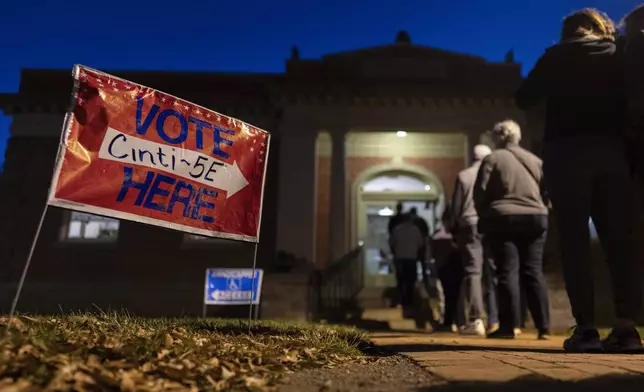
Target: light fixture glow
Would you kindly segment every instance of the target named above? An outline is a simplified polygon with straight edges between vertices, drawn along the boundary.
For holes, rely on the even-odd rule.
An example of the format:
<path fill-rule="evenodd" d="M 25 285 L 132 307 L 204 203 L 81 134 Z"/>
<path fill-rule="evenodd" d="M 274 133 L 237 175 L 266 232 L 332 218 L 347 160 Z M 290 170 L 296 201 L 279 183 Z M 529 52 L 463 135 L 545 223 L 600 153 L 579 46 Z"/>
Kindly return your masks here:
<path fill-rule="evenodd" d="M 405 137 L 407 136 L 407 132 L 405 131 L 397 131 L 396 135 L 399 137 Z"/>
<path fill-rule="evenodd" d="M 378 213 L 379 216 L 391 216 L 395 213 L 394 212 L 391 208 L 387 207 L 384 208 L 379 210 Z"/>
<path fill-rule="evenodd" d="M 431 190 L 431 186 L 428 184 L 426 184 L 424 188 L 426 191 L 430 191 Z"/>

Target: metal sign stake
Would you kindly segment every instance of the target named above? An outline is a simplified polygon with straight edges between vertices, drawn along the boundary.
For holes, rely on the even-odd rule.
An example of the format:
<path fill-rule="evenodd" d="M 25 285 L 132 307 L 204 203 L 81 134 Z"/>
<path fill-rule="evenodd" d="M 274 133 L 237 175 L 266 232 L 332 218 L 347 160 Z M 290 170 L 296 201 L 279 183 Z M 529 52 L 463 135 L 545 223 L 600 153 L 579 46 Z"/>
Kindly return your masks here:
<path fill-rule="evenodd" d="M 12 325 L 20 295 L 24 285 L 26 278 L 32 259 L 33 254 L 47 213 L 49 205 L 46 203 L 40 218 L 28 255 L 26 262 L 23 268 L 21 276 L 12 303 L 9 315 L 8 327 L 6 331 L 8 335 L 10 326 Z"/>
<path fill-rule="evenodd" d="M 256 265 L 258 250 L 258 241 L 254 245 L 253 269 L 252 273 L 251 288 L 251 292 L 249 304 L 249 311 L 248 326 L 249 336 L 251 333 L 251 326 L 253 315 L 253 301 L 255 293 L 255 284 Z M 256 305 L 256 315 L 258 310 L 259 305 Z"/>

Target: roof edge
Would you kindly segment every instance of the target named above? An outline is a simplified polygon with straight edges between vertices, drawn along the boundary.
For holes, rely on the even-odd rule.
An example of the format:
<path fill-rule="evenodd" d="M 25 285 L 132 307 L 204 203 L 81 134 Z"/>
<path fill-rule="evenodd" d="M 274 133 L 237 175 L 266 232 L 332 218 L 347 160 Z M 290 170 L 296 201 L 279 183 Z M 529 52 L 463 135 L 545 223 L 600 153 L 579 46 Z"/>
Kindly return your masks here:
<path fill-rule="evenodd" d="M 241 76 L 245 77 L 252 76 L 278 76 L 285 74 L 282 72 L 253 72 L 217 71 L 200 71 L 178 70 L 156 70 L 134 69 L 119 69 L 99 68 L 91 67 L 102 72 L 109 73 L 132 74 L 138 74 L 177 75 L 214 76 Z M 59 74 L 67 71 L 71 77 L 72 73 L 72 69 L 60 68 L 21 68 L 20 70 L 21 74 L 44 74 L 46 73 Z"/>

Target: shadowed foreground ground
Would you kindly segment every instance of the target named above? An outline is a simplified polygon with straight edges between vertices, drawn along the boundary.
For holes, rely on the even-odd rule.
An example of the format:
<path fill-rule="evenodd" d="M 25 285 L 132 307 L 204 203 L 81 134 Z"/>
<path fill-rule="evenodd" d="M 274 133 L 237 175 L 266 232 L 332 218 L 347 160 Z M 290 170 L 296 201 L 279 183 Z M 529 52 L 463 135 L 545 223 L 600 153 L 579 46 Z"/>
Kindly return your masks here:
<path fill-rule="evenodd" d="M 610 375 L 596 377 L 576 382 L 563 382 L 552 380 L 536 379 L 529 376 L 516 379 L 512 381 L 502 383 L 492 382 L 451 383 L 418 389 L 419 392 L 424 391 L 440 392 L 465 391 L 479 392 L 506 391 L 523 391 L 527 392 L 536 391 L 558 392 L 589 391 L 606 391 L 610 390 L 617 391 L 641 391 L 644 386 L 644 375 Z"/>
<path fill-rule="evenodd" d="M 547 342 L 536 341 L 536 336 L 525 336 L 514 341 L 494 341 L 478 338 L 465 338 L 452 334 L 439 334 L 393 333 L 374 333 L 374 340 L 382 348 L 408 356 L 433 376 L 433 384 L 417 387 L 415 391 L 549 391 L 589 391 L 615 389 L 622 391 L 641 391 L 644 387 L 644 354 L 630 355 L 611 355 L 565 354 L 561 349 L 563 338 L 559 337 Z"/>

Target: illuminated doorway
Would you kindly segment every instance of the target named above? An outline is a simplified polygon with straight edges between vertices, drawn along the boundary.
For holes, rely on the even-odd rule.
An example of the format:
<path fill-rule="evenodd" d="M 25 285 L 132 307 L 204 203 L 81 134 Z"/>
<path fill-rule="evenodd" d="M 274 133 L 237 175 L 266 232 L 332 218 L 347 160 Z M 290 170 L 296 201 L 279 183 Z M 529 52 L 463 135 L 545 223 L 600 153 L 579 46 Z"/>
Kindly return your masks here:
<path fill-rule="evenodd" d="M 388 222 L 395 213 L 397 203 L 401 202 L 404 212 L 409 212 L 412 208 L 416 208 L 418 215 L 425 219 L 430 229 L 430 233 L 434 231 L 438 218 L 442 212 L 443 202 L 442 187 L 435 179 L 412 172 L 398 170 L 379 173 L 366 181 L 359 187 L 356 213 L 357 223 L 357 238 L 364 245 L 365 279 L 365 287 L 384 288 L 395 287 L 396 283 L 395 275 L 391 263 L 391 254 L 389 245 Z"/>

